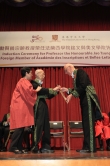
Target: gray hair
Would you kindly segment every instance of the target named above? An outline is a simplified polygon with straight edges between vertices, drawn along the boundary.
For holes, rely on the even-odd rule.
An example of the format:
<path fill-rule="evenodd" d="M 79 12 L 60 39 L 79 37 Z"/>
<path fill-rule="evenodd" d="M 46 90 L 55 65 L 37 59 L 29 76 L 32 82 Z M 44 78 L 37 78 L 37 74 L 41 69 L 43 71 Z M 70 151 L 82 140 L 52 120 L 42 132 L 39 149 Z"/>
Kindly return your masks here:
<path fill-rule="evenodd" d="M 42 69 L 38 69 L 36 70 L 35 71 L 35 77 L 38 78 L 39 78 L 39 73 L 43 72 L 43 70 Z"/>

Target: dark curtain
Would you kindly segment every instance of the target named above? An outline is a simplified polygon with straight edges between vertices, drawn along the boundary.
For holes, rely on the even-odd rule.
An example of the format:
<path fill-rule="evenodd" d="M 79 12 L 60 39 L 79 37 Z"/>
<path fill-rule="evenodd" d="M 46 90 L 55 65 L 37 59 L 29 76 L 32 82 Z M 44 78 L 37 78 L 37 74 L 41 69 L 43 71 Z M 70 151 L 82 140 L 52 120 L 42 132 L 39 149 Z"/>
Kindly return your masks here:
<path fill-rule="evenodd" d="M 80 7 L 75 7 L 62 3 L 58 5 L 49 8 L 45 8 L 32 3 L 21 8 L 17 8 L 10 6 L 5 3 L 0 3 L 0 31 L 110 31 L 110 12 L 109 8 L 103 7 L 95 3 L 92 3 L 86 6 Z M 109 103 L 110 95 L 110 66 L 102 66 L 94 67 L 90 66 L 88 67 L 82 67 L 89 75 L 93 84 L 95 87 L 101 104 L 102 112 L 108 113 L 110 110 L 110 101 Z M 81 115 L 79 103 L 79 99 L 73 97 L 69 104 L 66 104 L 64 100 L 60 94 L 51 100 L 47 100 L 48 106 L 49 108 L 50 120 L 62 120 L 65 122 L 66 130 L 66 142 L 67 140 L 67 124 L 68 120 L 81 120 Z M 0 69 L 0 121 L 5 113 L 9 112 L 10 102 L 13 91 L 17 82 L 20 78 L 20 68 L 18 67 L 13 68 L 11 67 L 8 68 L 2 67 Z M 64 74 L 63 67 L 46 67 L 40 66 L 45 71 L 46 75 L 43 86 L 48 88 L 51 87 L 55 87 L 58 83 L 62 86 L 68 87 L 72 87 L 72 78 Z M 82 144 L 82 140 L 72 139 L 71 145 L 72 149 L 81 148 Z M 56 147 L 62 146 L 62 142 L 60 139 L 56 139 L 55 143 Z M 37 66 L 32 68 L 33 74 Z M 51 144 L 54 145 L 53 139 Z"/>
<path fill-rule="evenodd" d="M 110 0 L 0 0 L 0 2 L 3 2 L 9 5 L 17 7 L 22 7 L 30 4 L 31 3 L 38 4 L 36 5 L 47 7 L 53 6 L 57 5 L 61 3 L 65 3 L 70 5 L 73 6 L 84 6 L 89 4 L 93 2 L 95 2 L 97 4 L 104 6 L 110 6 Z"/>

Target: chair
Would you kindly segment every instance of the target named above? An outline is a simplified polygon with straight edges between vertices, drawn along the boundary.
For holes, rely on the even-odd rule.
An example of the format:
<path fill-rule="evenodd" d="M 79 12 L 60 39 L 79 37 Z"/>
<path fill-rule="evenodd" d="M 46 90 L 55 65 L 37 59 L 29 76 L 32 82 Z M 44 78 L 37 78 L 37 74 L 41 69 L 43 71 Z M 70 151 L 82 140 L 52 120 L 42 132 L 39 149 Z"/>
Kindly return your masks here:
<path fill-rule="evenodd" d="M 66 144 L 65 141 L 65 129 L 64 122 L 62 121 L 50 121 L 50 132 L 51 138 L 62 138 L 64 151 L 65 151 Z"/>
<path fill-rule="evenodd" d="M 71 149 L 70 142 L 70 138 L 80 138 L 84 137 L 83 132 L 82 125 L 82 121 L 69 121 L 68 124 L 68 141 L 69 151 Z"/>

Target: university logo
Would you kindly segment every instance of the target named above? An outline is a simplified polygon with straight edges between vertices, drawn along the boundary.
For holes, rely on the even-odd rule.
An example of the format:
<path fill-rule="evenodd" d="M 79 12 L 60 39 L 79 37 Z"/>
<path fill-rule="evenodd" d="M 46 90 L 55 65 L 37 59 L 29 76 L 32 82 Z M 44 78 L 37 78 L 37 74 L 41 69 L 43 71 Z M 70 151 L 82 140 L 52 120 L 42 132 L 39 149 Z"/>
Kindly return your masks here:
<path fill-rule="evenodd" d="M 58 39 L 58 35 L 52 35 L 52 40 L 49 42 L 60 42 Z"/>
<path fill-rule="evenodd" d="M 58 41 L 58 35 L 52 35 L 52 40 L 54 41 Z"/>

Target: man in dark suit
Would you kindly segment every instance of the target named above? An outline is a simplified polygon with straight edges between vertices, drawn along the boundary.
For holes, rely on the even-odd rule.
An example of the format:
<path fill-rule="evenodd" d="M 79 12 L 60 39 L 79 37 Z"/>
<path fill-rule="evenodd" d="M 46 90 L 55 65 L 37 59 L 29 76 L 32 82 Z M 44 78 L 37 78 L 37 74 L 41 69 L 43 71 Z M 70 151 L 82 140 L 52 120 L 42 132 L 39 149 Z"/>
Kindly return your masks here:
<path fill-rule="evenodd" d="M 0 123 L 0 153 L 2 151 L 3 143 L 2 138 L 3 140 L 3 129 L 1 121 Z"/>
<path fill-rule="evenodd" d="M 102 114 L 101 112 L 99 103 L 97 95 L 95 90 L 94 87 L 93 87 L 89 77 L 85 71 L 81 69 L 77 69 L 71 64 L 66 64 L 64 67 L 65 74 L 67 74 L 73 78 L 73 83 L 74 88 L 73 89 L 69 88 L 64 88 L 66 87 L 61 88 L 62 93 L 63 92 L 67 92 L 68 93 L 67 102 L 68 103 L 72 97 L 72 96 L 77 97 L 79 97 L 80 101 L 81 112 L 82 116 L 82 120 L 84 136 L 83 148 L 79 150 L 75 150 L 78 152 L 84 153 L 91 152 L 96 152 L 95 139 L 95 114 L 96 116 L 95 109 L 97 105 L 98 116 L 97 119 L 101 119 L 102 118 Z"/>
<path fill-rule="evenodd" d="M 9 133 L 10 129 L 9 128 L 10 122 L 9 121 L 10 117 L 10 113 L 8 113 L 4 115 L 1 123 L 0 130 L 0 136 L 1 144 L 0 142 L 1 146 L 0 144 L 0 150 L 1 152 L 6 151 L 7 151 L 7 148 L 6 143 Z"/>
<path fill-rule="evenodd" d="M 45 99 L 50 99 L 57 95 L 57 92 L 60 88 L 60 86 L 58 86 L 53 89 L 51 88 L 42 88 L 37 94 L 37 101 L 34 107 L 35 124 L 34 137 L 34 146 L 32 150 L 33 153 L 40 153 L 38 152 L 45 153 L 52 153 L 55 151 L 51 150 L 50 141 L 50 131 L 49 116 L 48 107 L 46 102 Z M 42 86 L 43 81 L 45 77 L 45 74 L 43 70 L 41 69 L 37 69 L 35 72 L 35 77 L 36 77 L 35 81 L 31 81 L 32 84 L 34 89 L 35 89 L 39 86 Z M 39 151 L 39 145 L 38 147 L 40 140 L 42 148 Z"/>

